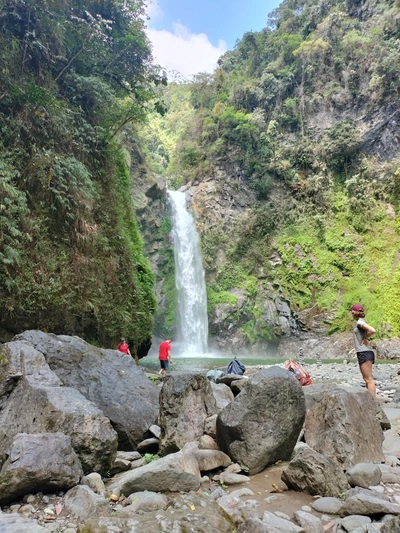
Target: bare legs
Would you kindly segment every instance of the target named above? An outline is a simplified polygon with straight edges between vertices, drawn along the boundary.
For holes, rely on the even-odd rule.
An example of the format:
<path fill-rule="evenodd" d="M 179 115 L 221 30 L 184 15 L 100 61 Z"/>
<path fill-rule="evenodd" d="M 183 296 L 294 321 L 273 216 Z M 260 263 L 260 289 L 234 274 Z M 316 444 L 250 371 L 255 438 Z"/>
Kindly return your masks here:
<path fill-rule="evenodd" d="M 375 383 L 372 376 L 372 361 L 365 361 L 360 367 L 361 372 L 367 388 L 371 393 L 374 398 L 376 398 L 376 388 Z"/>

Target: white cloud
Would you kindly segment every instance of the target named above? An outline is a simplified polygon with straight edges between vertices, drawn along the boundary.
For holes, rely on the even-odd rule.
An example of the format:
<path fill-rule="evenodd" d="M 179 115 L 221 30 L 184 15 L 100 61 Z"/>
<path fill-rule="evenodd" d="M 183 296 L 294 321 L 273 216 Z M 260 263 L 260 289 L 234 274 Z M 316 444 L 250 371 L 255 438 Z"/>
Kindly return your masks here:
<path fill-rule="evenodd" d="M 183 77 L 189 77 L 199 72 L 213 72 L 217 64 L 218 58 L 227 51 L 227 46 L 224 40 L 220 40 L 217 47 L 213 46 L 205 33 L 196 34 L 191 33 L 190 30 L 180 23 L 173 24 L 173 33 L 163 30 L 147 29 L 147 34 L 153 46 L 153 54 L 156 62 L 169 71 L 177 71 L 181 73 Z"/>

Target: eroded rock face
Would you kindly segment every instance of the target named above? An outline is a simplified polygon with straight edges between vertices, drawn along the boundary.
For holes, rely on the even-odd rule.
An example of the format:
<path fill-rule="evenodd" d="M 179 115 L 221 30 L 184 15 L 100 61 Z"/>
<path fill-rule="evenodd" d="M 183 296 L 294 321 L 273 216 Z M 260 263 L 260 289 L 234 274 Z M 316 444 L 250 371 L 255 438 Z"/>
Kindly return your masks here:
<path fill-rule="evenodd" d="M 352 389 L 346 389 L 335 388 L 327 391 L 323 396 L 307 413 L 305 423 L 305 441 L 312 448 L 323 455 L 337 462 L 340 467 L 345 470 L 358 463 L 371 462 L 379 463 L 384 461 L 382 450 L 383 434 L 380 423 L 376 416 L 376 403 L 368 391 Z"/>
<path fill-rule="evenodd" d="M 290 372 L 279 367 L 273 367 L 259 371 L 250 381 L 238 396 L 217 415 L 217 442 L 220 448 L 236 462 L 247 467 L 251 475 L 261 471 L 267 466 L 281 459 L 285 460 L 289 458 L 293 450 L 302 427 L 305 415 L 305 402 L 302 387 Z"/>
<path fill-rule="evenodd" d="M 82 468 L 78 458 L 71 445 L 71 438 L 61 433 L 23 434 L 17 434 L 8 453 L 8 457 L 0 470 L 0 505 L 14 501 L 40 488 L 43 492 L 52 491 L 66 490 L 76 485 L 79 481 L 83 474 Z"/>
<path fill-rule="evenodd" d="M 145 375 L 142 369 L 137 366 L 132 358 L 122 354 L 115 350 L 100 349 L 87 343 L 80 338 L 67 336 L 58 336 L 37 331 L 31 330 L 16 336 L 16 339 L 27 341 L 43 354 L 52 371 L 56 374 L 64 385 L 75 389 L 92 402 L 109 418 L 115 430 L 118 434 L 119 450 L 130 450 L 147 437 L 147 430 L 157 421 L 158 413 L 158 402 L 159 390 Z"/>
<path fill-rule="evenodd" d="M 171 453 L 179 450 L 187 443 L 195 440 L 204 434 L 205 419 L 216 413 L 217 409 L 210 382 L 204 374 L 173 373 L 165 379 L 160 395 L 160 425 L 162 429 L 160 447 L 164 453 Z"/>
<path fill-rule="evenodd" d="M 109 421 L 97 407 L 76 390 L 69 387 L 63 387 L 61 381 L 50 369 L 44 358 L 43 354 L 26 342 L 17 341 L 0 345 L 0 356 L 2 361 L 0 379 L 0 388 L 3 392 L 0 401 L 0 462 L 4 461 L 14 438 L 19 433 L 53 433 L 60 432 L 70 436 L 73 449 L 78 455 L 85 473 L 96 471 L 104 474 L 109 470 L 117 450 L 117 436 Z"/>

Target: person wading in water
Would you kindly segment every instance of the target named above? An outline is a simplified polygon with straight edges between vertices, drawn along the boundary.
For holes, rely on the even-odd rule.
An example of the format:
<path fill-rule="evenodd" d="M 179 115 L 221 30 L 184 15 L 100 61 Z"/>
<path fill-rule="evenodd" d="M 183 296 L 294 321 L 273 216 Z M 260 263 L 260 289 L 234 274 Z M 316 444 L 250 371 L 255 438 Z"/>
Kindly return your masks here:
<path fill-rule="evenodd" d="M 353 319 L 357 321 L 353 331 L 353 335 L 354 345 L 361 373 L 367 388 L 371 393 L 374 398 L 376 398 L 376 387 L 372 375 L 372 366 L 375 361 L 374 353 L 370 344 L 369 339 L 376 332 L 374 328 L 366 323 L 364 319 L 365 315 L 363 306 L 359 304 L 352 305 L 351 311 Z"/>
<path fill-rule="evenodd" d="M 159 355 L 160 367 L 159 375 L 162 375 L 162 377 L 165 377 L 166 375 L 169 363 L 172 363 L 171 354 L 170 356 L 171 347 L 170 345 L 172 341 L 172 339 L 166 339 L 168 340 L 164 341 L 160 344 L 159 351 Z"/>

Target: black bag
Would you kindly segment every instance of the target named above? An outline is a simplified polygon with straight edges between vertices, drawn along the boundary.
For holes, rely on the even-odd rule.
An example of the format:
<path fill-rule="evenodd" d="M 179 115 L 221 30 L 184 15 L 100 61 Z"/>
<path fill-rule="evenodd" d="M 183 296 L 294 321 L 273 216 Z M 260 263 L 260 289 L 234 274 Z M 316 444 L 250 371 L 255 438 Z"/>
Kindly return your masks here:
<path fill-rule="evenodd" d="M 226 373 L 229 374 L 239 375 L 243 375 L 246 369 L 245 365 L 235 358 L 228 364 Z"/>

